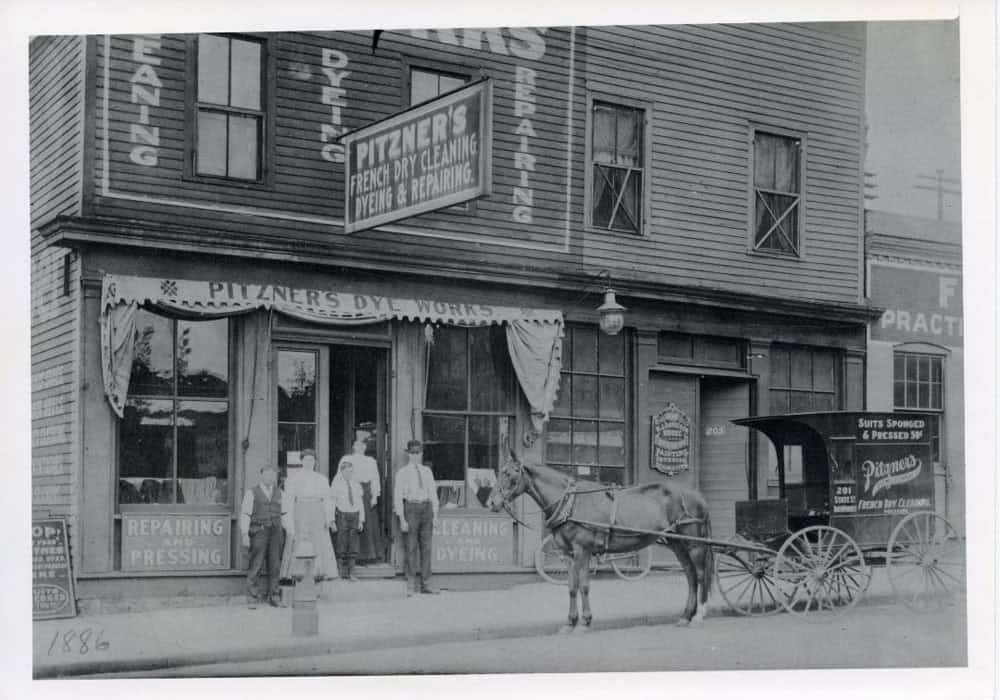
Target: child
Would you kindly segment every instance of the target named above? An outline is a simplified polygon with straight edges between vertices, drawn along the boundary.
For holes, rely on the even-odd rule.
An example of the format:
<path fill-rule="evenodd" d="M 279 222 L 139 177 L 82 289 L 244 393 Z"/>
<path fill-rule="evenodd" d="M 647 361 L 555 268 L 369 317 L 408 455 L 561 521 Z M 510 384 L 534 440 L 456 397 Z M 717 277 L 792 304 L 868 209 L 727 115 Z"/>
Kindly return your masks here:
<path fill-rule="evenodd" d="M 353 572 L 354 564 L 359 552 L 360 540 L 359 534 L 365 526 L 365 512 L 363 506 L 362 490 L 354 475 L 354 465 L 351 460 L 345 459 L 340 462 L 338 472 L 331 485 L 330 489 L 335 510 L 335 523 L 332 529 L 336 534 L 336 552 L 339 559 L 340 573 L 343 579 L 349 581 L 358 581 Z"/>

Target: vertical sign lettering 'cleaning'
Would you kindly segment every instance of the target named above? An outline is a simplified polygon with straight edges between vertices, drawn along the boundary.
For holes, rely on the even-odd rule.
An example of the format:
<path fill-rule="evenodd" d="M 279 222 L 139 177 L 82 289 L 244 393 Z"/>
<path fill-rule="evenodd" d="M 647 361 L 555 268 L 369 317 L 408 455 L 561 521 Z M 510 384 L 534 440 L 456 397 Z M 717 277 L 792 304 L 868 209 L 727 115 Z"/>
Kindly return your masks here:
<path fill-rule="evenodd" d="M 345 191 L 345 231 L 351 233 L 467 201 L 491 192 L 491 82 L 482 80 L 346 135 L 342 139 L 346 154 Z"/>

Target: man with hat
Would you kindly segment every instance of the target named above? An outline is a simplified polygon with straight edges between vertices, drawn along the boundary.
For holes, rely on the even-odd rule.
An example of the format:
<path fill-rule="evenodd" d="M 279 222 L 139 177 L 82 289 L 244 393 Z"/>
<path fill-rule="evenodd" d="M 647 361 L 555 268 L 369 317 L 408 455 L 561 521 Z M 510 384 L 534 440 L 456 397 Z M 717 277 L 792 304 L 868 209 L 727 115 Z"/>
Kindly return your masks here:
<path fill-rule="evenodd" d="M 439 504 L 437 498 L 437 490 L 432 471 L 421 463 L 422 443 L 418 440 L 410 440 L 406 447 L 408 462 L 395 474 L 394 509 L 399 518 L 400 528 L 405 537 L 408 587 L 408 596 L 420 593 L 434 594 L 439 592 L 430 585 L 431 569 L 431 548 L 433 528 L 437 521 Z"/>

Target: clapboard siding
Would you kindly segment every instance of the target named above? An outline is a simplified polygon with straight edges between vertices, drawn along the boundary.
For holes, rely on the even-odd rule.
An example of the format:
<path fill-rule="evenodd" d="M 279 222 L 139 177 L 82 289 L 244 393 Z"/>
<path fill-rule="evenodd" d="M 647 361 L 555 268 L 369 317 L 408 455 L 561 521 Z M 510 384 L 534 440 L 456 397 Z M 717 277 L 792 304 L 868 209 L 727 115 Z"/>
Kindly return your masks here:
<path fill-rule="evenodd" d="M 698 25 L 577 28 L 550 28 L 542 34 L 545 50 L 540 60 L 518 58 L 510 30 L 500 30 L 503 44 L 498 54 L 484 39 L 478 49 L 465 47 L 463 30 L 456 30 L 457 46 L 445 32 L 386 31 L 373 52 L 370 32 L 295 32 L 264 34 L 273 77 L 266 90 L 269 117 L 266 176 L 262 184 L 238 185 L 190 177 L 192 74 L 188 35 L 161 36 L 156 74 L 162 85 L 159 104 L 150 108 L 151 122 L 161 130 L 155 168 L 133 163 L 128 157 L 130 126 L 139 112 L 129 101 L 129 79 L 137 69 L 128 35 L 108 38 L 95 41 L 97 104 L 109 88 L 108 154 L 103 153 L 104 113 L 95 118 L 97 213 L 221 236 L 235 247 L 306 246 L 335 257 L 383 255 L 387 268 L 398 258 L 517 268 L 609 269 L 617 279 L 753 292 L 847 304 L 860 300 L 859 245 L 861 118 L 863 103 L 864 53 L 863 34 L 817 25 Z M 349 57 L 341 128 L 348 131 L 394 114 L 407 106 L 407 72 L 412 65 L 492 77 L 494 86 L 493 194 L 468 209 L 433 212 L 399 223 L 394 229 L 342 234 L 343 166 L 321 158 L 321 129 L 331 110 L 320 100 L 326 80 L 320 61 L 323 49 L 342 51 Z M 643 236 L 626 236 L 584 229 L 587 95 L 633 98 L 651 105 L 648 222 Z M 753 127 L 803 134 L 806 143 L 801 260 L 750 252 L 750 132 Z M 529 177 L 533 198 L 531 224 L 513 218 L 513 191 L 521 183 L 513 159 L 520 144 L 514 108 L 516 66 L 530 67 L 537 74 L 529 148 L 537 163 Z M 109 160 L 108 191 L 102 194 L 105 156 Z"/>
<path fill-rule="evenodd" d="M 82 164 L 85 39 L 81 37 L 37 37 L 29 45 L 30 122 L 31 274 L 31 345 L 32 517 L 65 517 L 68 522 L 71 555 L 79 566 L 79 549 L 76 542 L 77 504 L 73 496 L 77 483 L 77 427 L 79 266 L 75 256 L 66 268 L 67 249 L 47 245 L 36 229 L 56 216 L 81 213 L 83 176 Z"/>
<path fill-rule="evenodd" d="M 609 269 L 614 277 L 667 280 L 674 284 L 837 302 L 854 302 L 860 298 L 859 236 L 861 124 L 863 100 L 863 43 L 848 36 L 819 31 L 804 25 L 714 26 L 587 28 L 585 41 L 587 88 L 593 95 L 640 99 L 651 107 L 651 173 L 648 227 L 642 237 L 590 231 L 585 235 L 584 258 Z M 749 139 L 752 128 L 771 129 L 804 135 L 803 216 L 800 229 L 803 254 L 799 259 L 750 252 L 752 154 Z"/>

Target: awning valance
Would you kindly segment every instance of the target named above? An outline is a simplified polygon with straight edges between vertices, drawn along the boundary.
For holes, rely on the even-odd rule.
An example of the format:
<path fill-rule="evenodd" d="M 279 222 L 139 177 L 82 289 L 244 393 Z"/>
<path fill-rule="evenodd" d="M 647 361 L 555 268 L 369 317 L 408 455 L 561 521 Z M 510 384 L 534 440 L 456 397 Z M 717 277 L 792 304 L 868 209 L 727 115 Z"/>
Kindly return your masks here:
<path fill-rule="evenodd" d="M 417 297 L 394 297 L 337 290 L 227 281 L 106 275 L 103 281 L 101 312 L 102 357 L 105 391 L 118 417 L 123 415 L 135 345 L 135 312 L 138 307 L 145 306 L 186 316 L 219 317 L 245 313 L 261 309 L 271 309 L 305 321 L 338 325 L 369 324 L 393 319 L 407 321 L 468 326 L 507 324 L 508 346 L 516 373 L 531 406 L 537 427 L 547 418 L 556 398 L 561 367 L 562 313 L 558 310 L 515 307 Z"/>

